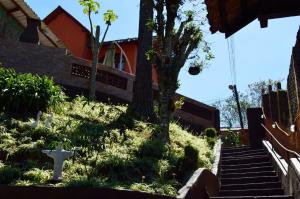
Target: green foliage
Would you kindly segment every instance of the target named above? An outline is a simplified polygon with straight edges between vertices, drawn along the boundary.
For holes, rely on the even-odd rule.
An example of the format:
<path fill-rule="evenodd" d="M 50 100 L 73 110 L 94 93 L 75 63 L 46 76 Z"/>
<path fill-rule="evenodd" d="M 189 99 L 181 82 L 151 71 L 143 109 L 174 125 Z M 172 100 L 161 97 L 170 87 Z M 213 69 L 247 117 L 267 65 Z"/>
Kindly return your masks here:
<path fill-rule="evenodd" d="M 100 3 L 96 0 L 79 0 L 79 4 L 84 7 L 84 11 L 83 12 L 88 15 L 91 13 L 97 13 L 100 8 Z"/>
<path fill-rule="evenodd" d="M 140 151 L 140 156 L 143 157 L 151 157 L 159 159 L 163 158 L 163 155 L 167 149 L 166 150 L 166 145 L 161 140 L 157 139 L 152 139 L 154 140 L 148 140 L 150 141 L 146 142 L 141 146 Z"/>
<path fill-rule="evenodd" d="M 213 149 L 216 143 L 216 138 L 214 137 L 205 137 L 208 144 L 211 149 Z"/>
<path fill-rule="evenodd" d="M 107 10 L 104 14 L 104 22 L 105 20 L 106 24 L 110 24 L 109 25 L 113 22 L 117 20 L 118 16 L 115 14 L 113 10 Z"/>
<path fill-rule="evenodd" d="M 127 112 L 127 107 L 110 105 L 87 100 L 83 97 L 78 97 L 70 102 L 62 102 L 60 112 L 54 112 L 53 117 L 52 129 L 48 129 L 41 125 L 35 129 L 31 129 L 31 122 L 26 122 L 15 120 L 0 114 L 0 158 L 5 160 L 5 168 L 15 168 L 13 175 L 1 175 L 0 177 L 7 176 L 5 182 L 20 186 L 39 185 L 47 185 L 52 186 L 49 181 L 53 167 L 53 160 L 41 152 L 42 149 L 52 149 L 56 147 L 52 143 L 67 142 L 69 150 L 74 150 L 75 156 L 66 161 L 63 174 L 64 180 L 55 186 L 90 187 L 110 187 L 123 189 L 144 190 L 148 192 L 175 195 L 178 189 L 182 186 L 183 174 L 188 177 L 179 161 L 185 161 L 185 167 L 189 166 L 190 162 L 194 163 L 193 169 L 198 166 L 211 167 L 211 151 L 205 138 L 194 136 L 175 123 L 171 123 L 170 134 L 170 144 L 165 144 L 157 138 L 157 130 L 158 126 L 138 120 Z M 187 145 L 196 151 L 189 152 Z M 41 123 L 46 119 L 42 116 Z M 1 169 L 4 164 L 0 164 Z"/>
<path fill-rule="evenodd" d="M 15 167 L 2 165 L 2 167 L 0 164 L 0 184 L 8 184 L 12 183 L 18 179 L 21 175 L 21 171 L 17 168 Z"/>
<path fill-rule="evenodd" d="M 211 138 L 216 138 L 217 136 L 217 132 L 215 128 L 208 128 L 204 130 L 204 135 Z"/>
<path fill-rule="evenodd" d="M 225 133 L 221 136 L 223 144 L 226 146 L 233 146 L 231 147 L 239 146 L 241 145 L 241 141 L 240 134 L 238 132 L 228 131 L 229 132 Z"/>
<path fill-rule="evenodd" d="M 51 173 L 52 172 L 43 170 L 36 168 L 33 169 L 28 171 L 23 174 L 23 178 L 24 180 L 32 182 L 36 184 L 44 184 L 51 179 Z"/>
<path fill-rule="evenodd" d="M 176 101 L 175 102 L 175 110 L 179 110 L 183 107 L 185 98 L 184 97 L 180 97 L 180 99 Z"/>
<path fill-rule="evenodd" d="M 262 89 L 267 90 L 268 85 L 271 85 L 274 89 L 274 87 L 277 82 L 281 82 L 282 80 L 275 81 L 268 79 L 270 80 L 264 81 L 260 81 L 252 83 L 248 85 L 248 89 L 243 92 L 239 92 L 239 98 L 241 109 L 241 110 L 243 121 L 246 127 L 248 126 L 247 117 L 247 109 L 250 108 L 254 108 L 261 107 L 262 101 Z M 240 127 L 238 111 L 236 101 L 234 96 L 232 95 L 225 99 L 221 101 L 221 100 L 214 102 L 213 105 L 214 106 L 220 110 L 221 121 L 221 125 L 225 127 L 231 128 L 234 127 Z"/>
<path fill-rule="evenodd" d="M 193 5 L 193 1 L 177 0 L 179 1 L 167 1 L 153 0 L 153 6 L 155 15 L 153 29 L 156 34 L 156 45 L 154 51 L 147 52 L 146 57 L 154 61 L 157 70 L 159 82 L 158 82 L 160 90 L 159 95 L 160 100 L 159 113 L 162 139 L 168 142 L 170 137 L 169 132 L 169 119 L 173 110 L 173 104 L 170 103 L 175 95 L 178 86 L 177 82 L 180 71 L 187 63 L 192 63 L 192 65 L 201 71 L 213 57 L 210 51 L 209 44 L 205 41 L 204 36 L 203 23 L 204 19 L 201 15 L 201 4 Z"/>
<path fill-rule="evenodd" d="M 178 169 L 177 174 L 181 180 L 186 180 L 191 174 L 194 171 L 199 167 L 199 153 L 198 149 L 190 145 L 186 145 L 184 149 L 184 155 L 178 162 Z"/>
<path fill-rule="evenodd" d="M 204 135 L 207 142 L 210 148 L 213 149 L 213 147 L 214 147 L 217 140 L 217 133 L 216 129 L 212 128 L 208 128 L 204 130 Z"/>
<path fill-rule="evenodd" d="M 49 107 L 57 105 L 65 99 L 62 94 L 59 86 L 56 86 L 52 80 L 45 76 L 40 77 L 40 76 L 29 74 L 18 74 L 12 69 L 5 69 L 0 66 L 0 110 L 13 115 L 18 116 L 35 116 L 38 111 L 44 111 Z"/>

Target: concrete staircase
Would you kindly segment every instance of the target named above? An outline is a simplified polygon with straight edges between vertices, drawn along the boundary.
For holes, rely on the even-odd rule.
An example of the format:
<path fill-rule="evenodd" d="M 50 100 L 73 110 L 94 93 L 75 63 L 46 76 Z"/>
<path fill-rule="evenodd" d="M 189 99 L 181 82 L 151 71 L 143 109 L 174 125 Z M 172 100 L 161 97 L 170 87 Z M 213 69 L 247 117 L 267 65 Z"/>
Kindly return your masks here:
<path fill-rule="evenodd" d="M 278 177 L 272 165 L 270 158 L 267 153 L 266 149 L 255 149 L 248 147 L 241 147 L 237 148 L 223 148 L 221 157 L 220 170 L 220 181 L 221 185 L 219 197 L 210 197 L 213 199 L 278 199 L 293 199 L 293 196 L 285 195 Z"/>

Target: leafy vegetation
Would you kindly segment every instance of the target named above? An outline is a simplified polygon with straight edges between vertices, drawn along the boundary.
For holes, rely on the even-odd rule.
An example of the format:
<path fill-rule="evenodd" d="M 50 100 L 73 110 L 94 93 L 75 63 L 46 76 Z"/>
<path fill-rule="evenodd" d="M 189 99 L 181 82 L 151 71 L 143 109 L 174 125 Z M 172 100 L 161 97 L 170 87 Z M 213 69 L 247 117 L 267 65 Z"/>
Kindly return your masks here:
<path fill-rule="evenodd" d="M 241 137 L 239 132 L 227 131 L 229 132 L 224 133 L 221 137 L 223 144 L 223 145 L 233 147 L 240 146 L 241 144 Z"/>
<path fill-rule="evenodd" d="M 192 69 L 197 71 L 197 74 L 202 71 L 207 64 L 213 57 L 209 44 L 205 40 L 204 36 L 205 28 L 205 21 L 203 17 L 204 11 L 203 7 L 199 1 L 191 0 L 179 0 L 175 1 L 165 0 L 155 0 L 145 9 L 154 9 L 154 14 L 153 19 L 144 24 L 155 33 L 156 37 L 155 45 L 144 55 L 154 63 L 157 74 L 159 91 L 159 116 L 161 131 L 161 139 L 166 142 L 170 142 L 169 127 L 170 121 L 173 111 L 173 99 L 178 88 L 178 77 L 181 70 L 186 64 L 190 64 Z"/>
<path fill-rule="evenodd" d="M 278 82 L 279 83 L 283 81 L 284 80 L 279 80 L 275 81 L 268 79 L 270 80 L 264 81 L 259 81 L 248 85 L 248 89 L 247 90 L 243 92 L 239 92 L 239 98 L 241 109 L 242 118 L 244 123 L 246 127 L 248 126 L 247 117 L 247 110 L 248 108 L 252 108 L 261 107 L 262 101 L 262 90 L 263 90 L 267 91 L 269 85 L 273 87 L 273 89 L 275 89 Z M 226 98 L 227 99 L 217 101 L 213 103 L 213 107 L 214 106 L 220 110 L 221 121 L 221 125 L 228 128 L 239 127 L 239 118 L 237 105 L 234 96 L 230 96 Z"/>
<path fill-rule="evenodd" d="M 93 187 L 97 186 L 141 190 L 154 193 L 161 193 L 171 195 L 176 195 L 177 191 L 183 184 L 191 172 L 198 167 L 211 167 L 212 152 L 205 137 L 195 137 L 175 123 L 170 124 L 170 144 L 165 144 L 158 139 L 159 125 L 139 121 L 126 113 L 127 107 L 87 101 L 84 97 L 78 97 L 70 102 L 62 102 L 53 114 L 52 128 L 46 128 L 44 122 L 49 113 L 43 113 L 39 127 L 32 129 L 32 120 L 23 122 L 9 117 L 5 113 L 0 114 L 0 160 L 4 161 L 0 165 L 0 184 L 8 184 L 24 186 L 33 185 L 66 186 L 84 186 Z M 58 142 L 63 142 L 66 149 L 75 151 L 75 155 L 65 162 L 63 181 L 57 184 L 51 184 L 51 178 L 53 166 L 53 161 L 40 151 L 44 149 L 53 149 Z"/>
<path fill-rule="evenodd" d="M 213 147 L 214 147 L 217 140 L 217 133 L 216 129 L 212 128 L 207 128 L 206 130 L 205 128 L 204 135 L 204 136 L 207 142 L 211 149 L 213 149 Z"/>
<path fill-rule="evenodd" d="M 61 94 L 60 87 L 55 85 L 52 80 L 45 76 L 38 76 L 30 74 L 18 74 L 12 69 L 5 69 L 0 66 L 0 110 L 6 113 L 11 114 L 15 116 L 31 116 L 36 115 L 39 110 L 44 111 L 51 106 L 55 106 L 65 98 Z"/>

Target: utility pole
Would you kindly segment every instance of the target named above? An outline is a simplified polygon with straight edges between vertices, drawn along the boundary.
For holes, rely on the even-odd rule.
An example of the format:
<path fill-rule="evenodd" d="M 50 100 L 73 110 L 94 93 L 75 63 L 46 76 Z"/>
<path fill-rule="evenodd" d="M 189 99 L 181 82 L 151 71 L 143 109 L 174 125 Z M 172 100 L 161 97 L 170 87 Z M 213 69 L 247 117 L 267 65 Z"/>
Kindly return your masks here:
<path fill-rule="evenodd" d="M 233 94 L 235 98 L 237 105 L 240 122 L 240 125 L 243 130 L 244 128 L 244 126 L 242 116 L 240 104 L 239 99 L 239 94 L 238 94 L 236 85 L 231 85 L 230 84 L 229 89 L 233 91 Z"/>

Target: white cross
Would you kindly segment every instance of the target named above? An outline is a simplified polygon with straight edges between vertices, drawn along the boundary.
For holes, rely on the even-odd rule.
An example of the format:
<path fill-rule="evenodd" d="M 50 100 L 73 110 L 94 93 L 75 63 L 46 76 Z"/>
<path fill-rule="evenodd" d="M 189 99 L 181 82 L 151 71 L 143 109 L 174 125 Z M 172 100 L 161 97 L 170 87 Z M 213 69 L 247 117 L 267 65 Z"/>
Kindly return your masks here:
<path fill-rule="evenodd" d="M 63 147 L 61 142 L 56 148 L 56 150 L 43 150 L 42 152 L 46 154 L 50 157 L 54 159 L 54 169 L 53 180 L 58 181 L 60 181 L 62 178 L 62 173 L 64 160 L 68 159 L 69 157 L 73 156 L 74 152 L 68 151 L 63 150 Z"/>

